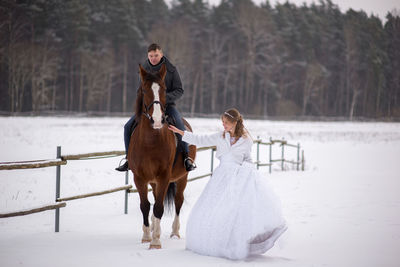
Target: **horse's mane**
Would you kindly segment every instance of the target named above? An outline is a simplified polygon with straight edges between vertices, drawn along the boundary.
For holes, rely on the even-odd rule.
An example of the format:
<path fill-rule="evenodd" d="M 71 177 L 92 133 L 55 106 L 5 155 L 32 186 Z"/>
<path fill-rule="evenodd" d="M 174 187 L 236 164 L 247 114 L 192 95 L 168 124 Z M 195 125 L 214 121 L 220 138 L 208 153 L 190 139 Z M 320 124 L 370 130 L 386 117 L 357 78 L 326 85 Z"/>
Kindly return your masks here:
<path fill-rule="evenodd" d="M 142 114 L 143 112 L 142 108 L 143 104 L 143 92 L 142 85 L 140 85 L 137 91 L 136 102 L 135 110 L 135 114 L 136 122 L 139 122 Z"/>

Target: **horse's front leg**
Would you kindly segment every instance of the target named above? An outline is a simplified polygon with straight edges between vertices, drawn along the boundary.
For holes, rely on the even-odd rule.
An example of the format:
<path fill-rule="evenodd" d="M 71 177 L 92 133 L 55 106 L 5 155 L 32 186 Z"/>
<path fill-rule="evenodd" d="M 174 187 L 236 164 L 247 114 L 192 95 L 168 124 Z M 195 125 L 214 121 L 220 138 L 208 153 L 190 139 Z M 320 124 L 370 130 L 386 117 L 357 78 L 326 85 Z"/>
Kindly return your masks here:
<path fill-rule="evenodd" d="M 153 198 L 155 202 L 156 196 L 156 191 L 157 193 L 156 184 L 154 183 L 150 183 L 150 184 L 152 188 Z M 152 233 L 154 229 L 154 220 L 155 218 L 153 213 L 151 216 L 151 220 L 150 229 Z"/>
<path fill-rule="evenodd" d="M 134 181 L 140 197 L 140 207 L 143 217 L 143 225 L 142 229 L 143 229 L 142 243 L 151 242 L 150 227 L 148 218 L 150 209 L 150 202 L 149 202 L 147 197 L 148 191 L 148 187 L 147 183 L 141 182 L 141 180 L 137 175 L 133 176 L 138 179 L 134 179 Z"/>
<path fill-rule="evenodd" d="M 180 238 L 179 230 L 180 228 L 180 223 L 179 218 L 180 210 L 182 206 L 184 199 L 184 193 L 183 195 L 187 182 L 187 175 L 183 178 L 177 181 L 176 184 L 177 185 L 175 199 L 174 197 L 175 206 L 175 210 L 176 212 L 174 220 L 172 226 L 172 231 L 170 236 L 171 238 L 175 236 L 175 237 Z"/>
<path fill-rule="evenodd" d="M 158 184 L 157 183 L 155 196 L 156 196 L 153 212 L 155 218 L 154 219 L 152 229 L 153 227 L 152 236 L 152 240 L 149 248 L 151 249 L 155 248 L 156 249 L 160 249 L 161 247 L 160 237 L 161 235 L 161 228 L 160 223 L 164 210 L 164 199 L 168 188 L 169 182 L 164 179 L 159 183 Z"/>

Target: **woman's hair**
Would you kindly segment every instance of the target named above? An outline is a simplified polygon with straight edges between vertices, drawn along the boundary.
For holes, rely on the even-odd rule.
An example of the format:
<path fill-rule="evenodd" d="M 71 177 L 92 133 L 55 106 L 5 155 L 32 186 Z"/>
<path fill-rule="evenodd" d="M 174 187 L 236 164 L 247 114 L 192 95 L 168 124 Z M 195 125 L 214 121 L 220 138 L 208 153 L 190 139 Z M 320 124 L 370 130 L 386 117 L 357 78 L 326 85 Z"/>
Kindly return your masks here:
<path fill-rule="evenodd" d="M 221 115 L 221 119 L 224 118 L 228 120 L 229 122 L 233 123 L 237 122 L 234 133 L 236 140 L 243 136 L 243 137 L 247 137 L 248 136 L 248 132 L 245 128 L 243 124 L 243 118 L 238 110 L 234 108 L 232 108 L 227 110 Z M 225 131 L 223 134 L 223 135 L 225 139 Z"/>

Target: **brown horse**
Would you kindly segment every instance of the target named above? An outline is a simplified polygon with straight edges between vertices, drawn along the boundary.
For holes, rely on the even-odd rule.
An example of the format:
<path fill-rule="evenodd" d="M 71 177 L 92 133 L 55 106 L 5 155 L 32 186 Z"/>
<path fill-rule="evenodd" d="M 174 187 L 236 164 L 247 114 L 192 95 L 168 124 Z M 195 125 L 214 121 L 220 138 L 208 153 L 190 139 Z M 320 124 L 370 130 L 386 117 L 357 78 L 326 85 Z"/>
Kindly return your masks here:
<path fill-rule="evenodd" d="M 174 133 L 167 128 L 165 112 L 166 96 L 166 87 L 164 81 L 167 66 L 163 65 L 158 73 L 149 73 L 139 65 L 141 82 L 136 101 L 136 116 L 138 124 L 133 133 L 129 144 L 128 157 L 129 166 L 134 175 L 134 181 L 140 197 L 140 206 L 143 216 L 143 233 L 142 242 L 150 242 L 150 248 L 161 248 L 160 236 L 161 232 L 160 223 L 164 210 L 164 200 L 168 194 L 172 193 L 174 200 L 176 213 L 172 228 L 171 237 L 176 236 L 179 238 L 179 214 L 184 198 L 183 192 L 186 186 L 188 173 L 184 167 L 182 152 L 175 158 L 177 147 Z M 148 199 L 148 183 L 152 187 L 155 203 L 153 209 L 152 224 L 150 229 L 149 220 L 150 203 Z M 196 146 L 189 146 L 189 156 L 194 159 L 196 154 Z M 191 131 L 190 125 L 185 121 L 184 122 L 187 128 Z"/>

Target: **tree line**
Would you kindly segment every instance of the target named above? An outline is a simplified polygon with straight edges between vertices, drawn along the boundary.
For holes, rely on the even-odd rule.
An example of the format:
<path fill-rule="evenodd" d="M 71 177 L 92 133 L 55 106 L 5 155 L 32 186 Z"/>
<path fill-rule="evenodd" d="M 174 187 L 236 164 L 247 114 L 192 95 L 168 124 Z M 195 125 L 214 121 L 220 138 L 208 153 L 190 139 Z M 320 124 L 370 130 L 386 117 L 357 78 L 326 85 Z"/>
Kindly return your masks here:
<path fill-rule="evenodd" d="M 148 44 L 155 42 L 162 46 L 165 54 L 179 70 L 185 92 L 178 102 L 178 109 L 188 114 L 217 114 L 229 107 L 236 107 L 245 114 L 263 117 L 274 116 L 327 116 L 381 118 L 400 118 L 400 17 L 397 11 L 389 12 L 384 23 L 378 17 L 350 9 L 344 13 L 329 0 L 322 0 L 316 4 L 297 6 L 287 2 L 271 6 L 267 0 L 259 6 L 248 0 L 222 0 L 218 6 L 210 6 L 202 0 L 174 0 L 170 7 L 162 0 L 5 0 L 0 5 L 0 111 L 13 112 L 101 112 L 105 114 L 116 112 L 133 113 L 138 81 L 138 65 L 146 59 Z"/>

